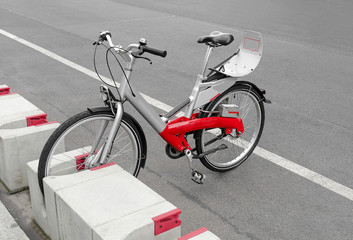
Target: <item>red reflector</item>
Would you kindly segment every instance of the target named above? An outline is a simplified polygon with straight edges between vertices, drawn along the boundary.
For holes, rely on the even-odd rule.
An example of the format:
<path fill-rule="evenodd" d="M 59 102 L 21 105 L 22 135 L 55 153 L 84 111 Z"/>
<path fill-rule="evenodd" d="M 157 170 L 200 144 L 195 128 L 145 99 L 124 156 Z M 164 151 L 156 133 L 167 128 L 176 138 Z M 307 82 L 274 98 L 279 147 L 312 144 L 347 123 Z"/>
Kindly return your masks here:
<path fill-rule="evenodd" d="M 219 92 L 217 95 L 210 99 L 210 102 L 217 98 L 220 94 Z"/>
<path fill-rule="evenodd" d="M 84 163 L 86 158 L 90 153 L 85 153 L 87 154 L 83 154 L 81 155 L 75 156 L 76 162 L 76 167 L 78 171 L 81 170 L 85 169 L 85 167 Z"/>
<path fill-rule="evenodd" d="M 187 240 L 192 238 L 205 232 L 209 230 L 208 229 L 204 227 L 200 229 L 190 233 L 179 238 L 177 239 L 180 240 Z"/>
<path fill-rule="evenodd" d="M 47 114 L 43 113 L 45 114 L 43 114 L 32 116 L 26 117 L 27 124 L 28 128 L 30 126 L 34 126 L 46 123 L 48 123 L 47 119 L 46 121 Z"/>
<path fill-rule="evenodd" d="M 179 216 L 181 212 L 181 210 L 177 208 L 178 209 L 173 210 L 158 216 L 152 218 L 155 223 L 155 236 L 172 229 L 181 225 L 181 220 L 180 222 Z"/>
<path fill-rule="evenodd" d="M 5 95 L 10 93 L 10 87 L 3 87 L 5 88 L 0 88 L 0 95 Z"/>
<path fill-rule="evenodd" d="M 114 162 L 112 162 L 104 165 L 103 165 L 93 168 L 89 169 L 92 171 L 98 170 L 104 168 L 117 164 Z"/>

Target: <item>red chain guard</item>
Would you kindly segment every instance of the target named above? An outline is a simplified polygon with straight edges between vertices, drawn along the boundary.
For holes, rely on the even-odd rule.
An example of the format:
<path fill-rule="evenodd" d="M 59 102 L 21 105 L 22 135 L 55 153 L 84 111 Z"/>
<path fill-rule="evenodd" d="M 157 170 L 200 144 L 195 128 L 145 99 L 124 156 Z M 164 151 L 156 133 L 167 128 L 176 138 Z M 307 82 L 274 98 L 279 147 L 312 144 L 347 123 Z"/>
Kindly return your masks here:
<path fill-rule="evenodd" d="M 191 119 L 184 117 L 180 117 L 169 123 L 168 123 L 166 127 L 160 134 L 161 137 L 177 150 L 181 152 L 185 149 L 192 150 L 185 138 L 185 133 L 203 129 L 216 128 L 237 129 L 237 131 L 243 133 L 244 129 L 243 123 L 241 118 L 212 117 L 202 118 L 196 118 L 197 113 L 192 115 Z"/>

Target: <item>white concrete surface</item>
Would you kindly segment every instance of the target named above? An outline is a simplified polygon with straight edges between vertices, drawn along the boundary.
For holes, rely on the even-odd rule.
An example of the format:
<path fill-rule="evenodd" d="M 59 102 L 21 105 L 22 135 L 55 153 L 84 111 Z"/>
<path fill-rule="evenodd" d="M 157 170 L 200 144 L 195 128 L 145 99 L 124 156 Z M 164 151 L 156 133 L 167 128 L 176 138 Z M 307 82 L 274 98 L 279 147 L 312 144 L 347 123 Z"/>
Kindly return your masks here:
<path fill-rule="evenodd" d="M 29 240 L 29 239 L 15 221 L 14 219 L 8 211 L 1 201 L 0 202 L 0 239 L 5 240 Z"/>
<path fill-rule="evenodd" d="M 40 190 L 38 183 L 38 166 L 39 160 L 34 160 L 36 161 L 31 161 L 27 163 L 27 173 L 30 192 L 30 195 L 32 211 L 33 217 L 35 221 L 40 227 L 44 233 L 48 234 L 49 232 L 46 207 L 45 208 L 44 198 Z"/>
<path fill-rule="evenodd" d="M 27 126 L 26 117 L 33 116 L 45 113 L 19 94 L 8 94 L 6 95 L 1 95 L 0 98 L 0 129 L 9 129 L 25 127 Z"/>
<path fill-rule="evenodd" d="M 52 214 L 51 223 L 54 223 L 50 226 L 49 226 L 46 206 L 43 195 L 40 189 L 38 182 L 38 166 L 39 160 L 35 160 L 27 163 L 27 169 L 28 181 L 30 190 L 31 204 L 32 209 L 33 217 L 36 222 L 47 235 L 57 235 L 57 228 L 52 226 L 55 225 L 56 227 L 56 212 L 52 211 L 48 214 Z M 56 161 L 52 162 L 56 165 L 55 169 L 59 169 L 63 167 L 67 168 L 67 162 L 71 162 L 74 157 L 81 154 L 79 150 L 75 150 L 61 154 L 59 154 L 54 156 Z M 50 205 L 51 202 L 49 200 L 49 212 L 53 206 Z M 65 183 L 59 187 L 66 187 Z M 71 184 L 70 182 L 66 182 L 66 184 Z"/>
<path fill-rule="evenodd" d="M 165 210 L 169 211 L 176 208 L 171 204 L 137 179 L 116 165 L 93 171 L 87 170 L 75 174 L 63 176 L 51 176 L 44 179 L 45 200 L 48 218 L 49 234 L 52 239 L 105 239 L 112 235 L 115 229 L 107 230 L 107 226 L 115 226 L 124 219 L 130 222 L 129 227 L 124 228 L 126 232 L 121 234 L 132 237 L 129 239 L 136 239 L 136 233 L 127 233 L 141 227 L 144 233 L 148 228 L 150 232 L 151 219 L 139 220 L 135 219 L 134 216 L 139 216 L 143 217 L 160 215 Z M 180 229 L 174 229 L 171 239 L 176 239 L 180 234 Z M 152 213 L 155 208 L 157 213 Z M 148 239 L 159 239 L 157 238 L 145 238 Z M 161 204 L 161 208 L 157 207 Z M 102 233 L 106 231 L 106 235 Z"/>
<path fill-rule="evenodd" d="M 114 240 L 118 239 L 133 240 L 138 240 L 142 239 L 146 240 L 159 239 L 177 239 L 181 234 L 181 228 L 180 226 L 155 236 L 154 231 L 155 222 L 151 219 L 156 216 L 170 211 L 175 209 L 175 206 L 168 202 L 163 202 L 137 212 L 134 212 L 130 214 L 105 224 L 96 228 L 93 233 L 93 240 Z"/>
<path fill-rule="evenodd" d="M 59 123 L 51 123 L 42 125 L 12 129 L 0 129 L 0 178 L 10 192 L 15 192 L 27 187 L 28 187 L 28 181 L 26 167 L 26 163 L 33 160 L 38 159 L 45 143 L 54 130 L 59 126 Z"/>

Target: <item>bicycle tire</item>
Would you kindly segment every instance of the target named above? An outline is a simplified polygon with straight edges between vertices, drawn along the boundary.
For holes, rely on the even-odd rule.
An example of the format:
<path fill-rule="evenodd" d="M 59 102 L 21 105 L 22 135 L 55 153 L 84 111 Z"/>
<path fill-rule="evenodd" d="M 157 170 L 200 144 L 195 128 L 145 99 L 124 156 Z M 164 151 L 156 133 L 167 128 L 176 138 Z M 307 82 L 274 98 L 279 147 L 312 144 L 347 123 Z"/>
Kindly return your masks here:
<path fill-rule="evenodd" d="M 88 156 L 95 155 L 103 143 L 110 129 L 111 124 L 114 120 L 114 114 L 105 108 L 95 111 L 91 111 L 87 110 L 76 115 L 68 119 L 55 130 L 46 143 L 43 149 L 39 160 L 38 171 L 38 180 L 41 191 L 44 193 L 43 184 L 43 178 L 47 176 L 56 175 L 64 175 L 78 172 L 88 168 L 84 165 Z M 114 140 L 114 143 L 110 150 L 109 155 L 108 162 L 115 162 L 136 177 L 140 170 L 143 158 L 145 161 L 147 149 L 144 136 L 142 129 L 138 124 L 129 114 L 124 113 L 122 119 L 121 124 Z M 105 125 L 105 121 L 107 124 L 96 149 L 92 150 L 92 143 L 94 142 L 95 130 Z M 132 162 L 130 164 L 124 160 Z"/>
<path fill-rule="evenodd" d="M 244 126 L 244 133 L 239 136 L 229 134 L 227 135 L 224 134 L 224 129 L 203 129 L 195 132 L 195 141 L 197 153 L 200 154 L 213 148 L 214 149 L 224 144 L 227 147 L 200 158 L 200 160 L 204 166 L 213 171 L 220 172 L 225 172 L 234 169 L 244 162 L 251 154 L 255 148 L 261 136 L 264 126 L 265 116 L 264 105 L 259 93 L 250 86 L 242 84 L 235 84 L 224 92 L 210 103 L 204 107 L 204 111 L 215 111 L 219 110 L 221 104 L 237 104 L 239 111 L 239 118 L 242 118 Z M 220 113 L 209 113 L 201 112 L 200 117 L 220 116 Z M 254 118 L 253 122 L 250 122 L 250 118 Z"/>

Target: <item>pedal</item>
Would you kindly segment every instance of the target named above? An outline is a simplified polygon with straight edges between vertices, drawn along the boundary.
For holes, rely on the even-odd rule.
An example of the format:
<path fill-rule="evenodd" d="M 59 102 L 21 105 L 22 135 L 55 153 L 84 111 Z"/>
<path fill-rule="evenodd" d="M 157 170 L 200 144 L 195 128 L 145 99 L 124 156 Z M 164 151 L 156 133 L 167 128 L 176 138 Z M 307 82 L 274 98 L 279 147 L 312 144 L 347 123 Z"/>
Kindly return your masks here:
<path fill-rule="evenodd" d="M 194 170 L 192 174 L 192 178 L 191 179 L 195 182 L 199 184 L 203 184 L 204 183 L 206 179 L 206 175 Z"/>

